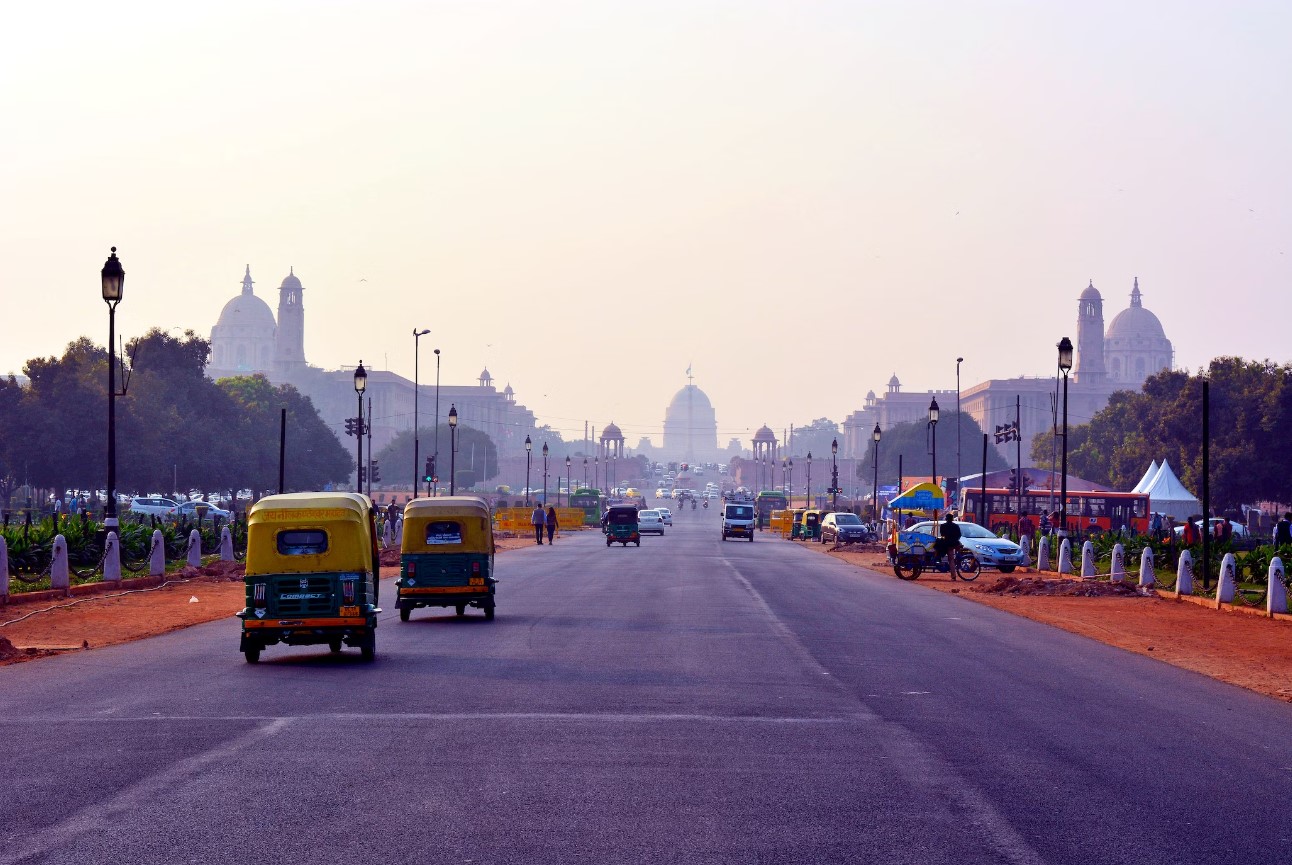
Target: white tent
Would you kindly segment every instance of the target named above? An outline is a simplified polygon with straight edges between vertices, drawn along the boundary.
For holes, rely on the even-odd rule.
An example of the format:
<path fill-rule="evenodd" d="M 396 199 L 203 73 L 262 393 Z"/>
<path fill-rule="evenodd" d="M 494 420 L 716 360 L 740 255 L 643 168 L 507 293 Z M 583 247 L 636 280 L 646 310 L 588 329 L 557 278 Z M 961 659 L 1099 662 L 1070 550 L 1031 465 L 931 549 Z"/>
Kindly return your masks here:
<path fill-rule="evenodd" d="M 1148 488 L 1142 491 L 1150 497 L 1150 510 L 1173 517 L 1178 521 L 1183 521 L 1201 512 L 1201 505 L 1198 499 L 1184 487 L 1170 467 L 1168 462 L 1164 460 Z"/>
<path fill-rule="evenodd" d="M 1136 493 L 1144 493 L 1149 487 L 1160 469 L 1160 467 L 1156 460 L 1152 460 L 1149 468 L 1139 482 L 1132 488 L 1131 492 Z"/>

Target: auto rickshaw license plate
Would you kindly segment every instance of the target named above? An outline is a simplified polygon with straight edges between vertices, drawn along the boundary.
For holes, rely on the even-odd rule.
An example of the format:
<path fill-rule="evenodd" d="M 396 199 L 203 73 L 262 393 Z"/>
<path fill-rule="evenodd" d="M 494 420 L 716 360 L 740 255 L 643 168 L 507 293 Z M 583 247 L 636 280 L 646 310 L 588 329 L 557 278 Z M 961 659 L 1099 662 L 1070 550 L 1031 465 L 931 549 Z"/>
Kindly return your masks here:
<path fill-rule="evenodd" d="M 341 606 L 339 612 L 339 616 L 360 616 L 360 610 L 358 606 Z"/>
<path fill-rule="evenodd" d="M 473 586 L 484 586 L 484 577 L 470 577 L 469 580 L 469 584 Z"/>

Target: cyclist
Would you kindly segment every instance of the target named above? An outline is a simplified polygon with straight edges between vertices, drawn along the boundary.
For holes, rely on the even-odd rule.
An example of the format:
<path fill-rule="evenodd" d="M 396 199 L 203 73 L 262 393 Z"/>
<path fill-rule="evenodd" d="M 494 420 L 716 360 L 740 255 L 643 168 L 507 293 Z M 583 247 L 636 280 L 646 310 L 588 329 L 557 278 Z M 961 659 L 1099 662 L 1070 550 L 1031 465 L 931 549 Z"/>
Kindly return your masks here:
<path fill-rule="evenodd" d="M 951 581 L 959 579 L 955 553 L 960 547 L 961 531 L 954 519 L 953 511 L 948 511 L 943 522 L 939 527 L 939 537 L 934 544 L 935 557 L 940 560 L 943 556 L 947 556 Z"/>

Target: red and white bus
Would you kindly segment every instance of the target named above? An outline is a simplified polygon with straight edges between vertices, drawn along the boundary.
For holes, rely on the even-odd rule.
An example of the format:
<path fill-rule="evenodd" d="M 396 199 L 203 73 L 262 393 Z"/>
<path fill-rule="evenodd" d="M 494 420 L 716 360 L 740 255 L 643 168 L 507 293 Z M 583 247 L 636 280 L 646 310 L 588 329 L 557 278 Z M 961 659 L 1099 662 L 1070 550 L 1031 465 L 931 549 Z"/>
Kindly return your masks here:
<path fill-rule="evenodd" d="M 1123 530 L 1132 534 L 1147 534 L 1149 526 L 1149 496 L 1137 493 L 1102 491 L 1068 491 L 1066 514 L 1068 532 L 1085 534 Z M 1015 531 L 1019 518 L 1019 494 L 1008 489 L 988 487 L 986 491 L 986 525 L 998 533 L 1004 530 Z M 1024 491 L 1021 496 L 1022 512 L 1031 516 L 1039 528 L 1039 515 L 1060 510 L 1059 495 L 1047 489 Z M 961 492 L 961 512 L 968 518 L 979 519 L 982 489 L 965 487 Z"/>

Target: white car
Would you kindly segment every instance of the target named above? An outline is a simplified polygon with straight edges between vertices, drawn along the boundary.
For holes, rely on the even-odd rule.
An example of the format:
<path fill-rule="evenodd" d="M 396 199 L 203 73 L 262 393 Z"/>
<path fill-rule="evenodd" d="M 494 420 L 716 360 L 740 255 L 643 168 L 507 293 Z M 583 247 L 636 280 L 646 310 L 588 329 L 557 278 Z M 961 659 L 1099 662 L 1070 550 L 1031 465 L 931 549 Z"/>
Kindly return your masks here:
<path fill-rule="evenodd" d="M 137 497 L 131 501 L 130 510 L 135 513 L 139 513 L 160 518 L 169 519 L 175 517 L 179 507 L 179 503 L 171 499 L 155 496 Z"/>
<path fill-rule="evenodd" d="M 643 509 L 638 512 L 638 528 L 639 534 L 656 533 L 662 536 L 664 533 L 664 528 L 665 524 L 659 511 L 654 509 Z"/>
<path fill-rule="evenodd" d="M 665 526 L 673 526 L 672 517 L 672 513 L 670 509 L 665 507 L 660 507 L 655 509 L 655 510 L 659 512 L 662 521 Z"/>
<path fill-rule="evenodd" d="M 669 493 L 666 489 L 662 488 L 657 488 L 655 492 L 655 498 L 669 498 Z"/>
<path fill-rule="evenodd" d="M 197 507 L 201 505 L 207 508 L 204 518 L 206 520 L 213 520 L 219 518 L 226 521 L 230 519 L 231 515 L 229 511 L 218 507 L 205 501 L 197 500 L 185 502 L 179 505 L 176 516 L 196 521 L 198 517 Z"/>

